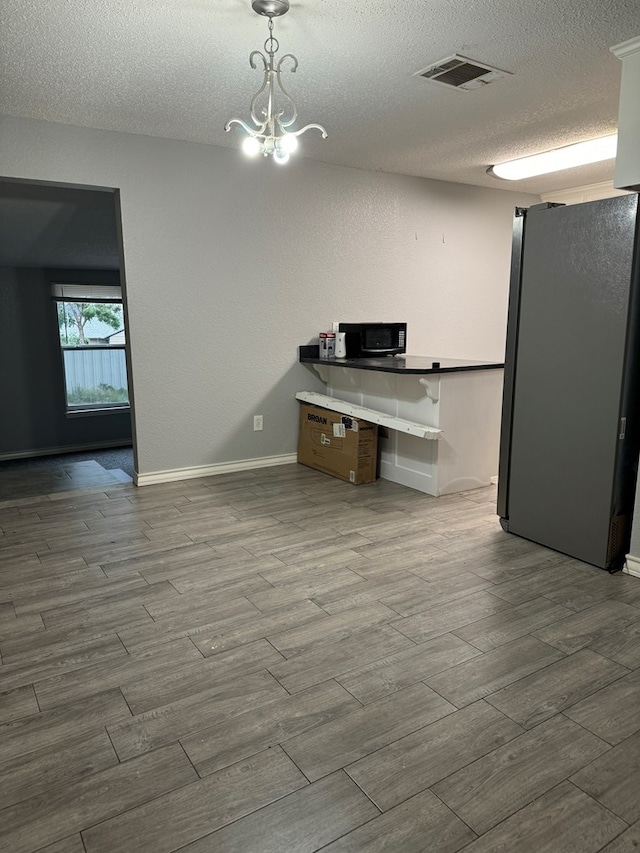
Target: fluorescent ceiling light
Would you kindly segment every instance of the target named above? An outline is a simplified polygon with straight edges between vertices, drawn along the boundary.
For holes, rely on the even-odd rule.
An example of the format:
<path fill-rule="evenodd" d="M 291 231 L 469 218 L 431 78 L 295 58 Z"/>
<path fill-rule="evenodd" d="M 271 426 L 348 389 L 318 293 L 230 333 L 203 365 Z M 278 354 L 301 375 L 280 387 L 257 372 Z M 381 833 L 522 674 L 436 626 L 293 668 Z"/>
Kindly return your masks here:
<path fill-rule="evenodd" d="M 617 134 L 581 142 L 557 149 L 509 161 L 492 166 L 488 171 L 493 176 L 507 180 L 517 180 L 562 170 L 615 158 L 617 147 Z"/>

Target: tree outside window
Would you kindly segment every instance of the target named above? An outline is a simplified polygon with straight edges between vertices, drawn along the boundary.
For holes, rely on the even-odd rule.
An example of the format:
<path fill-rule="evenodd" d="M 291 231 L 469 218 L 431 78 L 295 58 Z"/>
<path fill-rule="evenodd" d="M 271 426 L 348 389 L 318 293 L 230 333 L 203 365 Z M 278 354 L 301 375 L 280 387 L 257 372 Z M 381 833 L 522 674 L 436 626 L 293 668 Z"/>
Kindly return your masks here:
<path fill-rule="evenodd" d="M 77 345 L 84 346 L 89 344 L 85 332 L 86 326 L 95 320 L 115 330 L 123 329 L 122 307 L 111 303 L 79 302 L 58 301 L 57 305 L 60 340 L 63 345 Z"/>

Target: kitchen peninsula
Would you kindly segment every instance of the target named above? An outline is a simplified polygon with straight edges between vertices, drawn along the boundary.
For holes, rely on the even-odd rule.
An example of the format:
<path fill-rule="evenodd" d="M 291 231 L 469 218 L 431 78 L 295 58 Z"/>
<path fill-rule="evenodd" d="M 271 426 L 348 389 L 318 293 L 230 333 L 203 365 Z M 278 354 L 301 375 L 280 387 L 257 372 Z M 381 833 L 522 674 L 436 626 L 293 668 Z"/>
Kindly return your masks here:
<path fill-rule="evenodd" d="M 299 347 L 299 360 L 315 371 L 326 385 L 327 396 L 390 416 L 384 420 L 380 436 L 380 476 L 434 496 L 452 493 L 489 485 L 497 475 L 504 363 L 404 355 L 373 358 L 320 359 L 318 346 Z M 421 437 L 413 430 L 403 429 L 402 421 L 433 428 Z M 395 418 L 400 419 L 397 428 L 388 426 Z"/>

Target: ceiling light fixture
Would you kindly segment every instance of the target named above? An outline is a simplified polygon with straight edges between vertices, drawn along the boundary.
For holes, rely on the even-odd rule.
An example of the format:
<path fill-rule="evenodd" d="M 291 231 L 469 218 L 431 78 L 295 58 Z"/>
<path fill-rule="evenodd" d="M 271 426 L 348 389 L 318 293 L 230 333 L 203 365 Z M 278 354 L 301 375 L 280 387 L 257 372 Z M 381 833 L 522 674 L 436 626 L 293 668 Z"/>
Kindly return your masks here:
<path fill-rule="evenodd" d="M 281 79 L 281 70 L 284 62 L 290 60 L 292 64 L 291 71 L 296 72 L 298 65 L 298 59 L 291 53 L 282 56 L 276 64 L 275 55 L 279 48 L 279 42 L 273 35 L 273 18 L 284 15 L 290 8 L 289 0 L 253 0 L 252 7 L 255 12 L 268 18 L 269 36 L 263 45 L 266 55 L 256 49 L 251 53 L 249 59 L 251 67 L 255 69 L 257 56 L 261 59 L 264 67 L 264 76 L 261 86 L 253 96 L 250 106 L 250 117 L 254 127 L 237 118 L 232 118 L 225 126 L 225 131 L 229 131 L 234 124 L 241 126 L 249 135 L 243 140 L 242 148 L 245 154 L 252 157 L 262 153 L 265 157 L 271 155 L 278 164 L 285 164 L 298 146 L 298 137 L 313 128 L 320 130 L 323 138 L 327 138 L 327 131 L 320 124 L 309 124 L 298 130 L 291 129 L 298 116 L 296 103 L 283 86 Z M 257 103 L 261 96 L 265 105 L 258 111 Z M 280 108 L 276 103 L 283 95 L 285 100 Z"/>
<path fill-rule="evenodd" d="M 487 172 L 495 177 L 507 180 L 518 180 L 615 158 L 617 147 L 617 134 L 611 135 L 574 144 L 557 149 L 501 163 L 490 167 Z"/>

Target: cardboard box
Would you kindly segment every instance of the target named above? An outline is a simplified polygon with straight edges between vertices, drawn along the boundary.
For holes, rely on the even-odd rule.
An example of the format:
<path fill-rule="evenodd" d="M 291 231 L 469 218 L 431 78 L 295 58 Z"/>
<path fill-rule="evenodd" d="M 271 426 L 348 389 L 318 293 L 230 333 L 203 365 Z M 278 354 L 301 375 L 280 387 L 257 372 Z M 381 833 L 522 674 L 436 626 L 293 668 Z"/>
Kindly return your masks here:
<path fill-rule="evenodd" d="M 377 473 L 377 437 L 378 428 L 376 424 L 306 403 L 300 403 L 300 425 L 298 449 L 298 462 L 353 484 L 361 484 L 375 481 Z"/>

